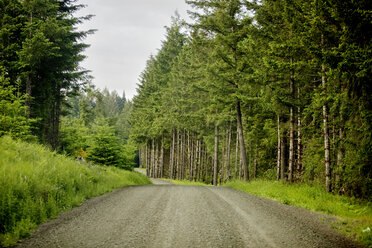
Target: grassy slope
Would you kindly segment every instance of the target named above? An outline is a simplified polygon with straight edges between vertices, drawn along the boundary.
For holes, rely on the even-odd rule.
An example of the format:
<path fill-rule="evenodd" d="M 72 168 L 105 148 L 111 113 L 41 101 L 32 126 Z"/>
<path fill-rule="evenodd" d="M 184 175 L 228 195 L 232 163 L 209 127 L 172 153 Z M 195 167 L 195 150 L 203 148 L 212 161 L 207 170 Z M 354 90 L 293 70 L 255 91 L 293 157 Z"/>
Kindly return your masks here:
<path fill-rule="evenodd" d="M 62 212 L 80 204 L 88 198 L 109 192 L 116 188 L 130 185 L 147 184 L 151 183 L 147 177 L 139 173 L 126 171 L 111 167 L 91 166 L 85 165 L 50 151 L 42 146 L 13 140 L 9 137 L 0 137 L 0 242 L 5 246 L 13 244 L 20 238 L 25 237 L 37 225 L 49 219 L 57 216 Z"/>
<path fill-rule="evenodd" d="M 366 245 L 372 247 L 372 232 L 368 231 L 362 232 L 368 228 L 372 229 L 372 206 L 371 202 L 359 202 L 356 200 L 344 196 L 334 195 L 326 192 L 323 187 L 318 185 L 296 184 L 290 184 L 274 181 L 257 180 L 249 182 L 235 181 L 229 182 L 226 186 L 259 196 L 269 198 L 280 202 L 284 204 L 291 205 L 330 215 L 336 216 L 338 220 L 334 225 L 334 227 L 344 232 L 349 236 L 360 241 Z"/>

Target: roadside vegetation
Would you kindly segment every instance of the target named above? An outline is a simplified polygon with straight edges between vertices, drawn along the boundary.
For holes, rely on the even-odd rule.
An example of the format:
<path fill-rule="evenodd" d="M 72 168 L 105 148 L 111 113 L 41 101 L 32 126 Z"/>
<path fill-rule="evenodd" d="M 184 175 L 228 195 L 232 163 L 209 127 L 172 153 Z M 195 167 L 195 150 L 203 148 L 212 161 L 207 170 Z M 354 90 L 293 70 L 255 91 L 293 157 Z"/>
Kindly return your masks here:
<path fill-rule="evenodd" d="M 361 242 L 369 247 L 372 247 L 372 233 L 370 229 L 372 226 L 372 206 L 371 202 L 366 202 L 353 198 L 327 193 L 323 186 L 316 184 L 302 184 L 298 183 L 294 184 L 284 183 L 279 181 L 259 180 L 253 180 L 250 182 L 235 180 L 224 185 L 229 187 L 255 195 L 275 200 L 287 205 L 291 205 L 337 217 L 333 227 L 345 233 L 350 237 Z"/>
<path fill-rule="evenodd" d="M 51 151 L 43 146 L 14 140 L 8 136 L 2 136 L 0 140 L 0 241 L 3 246 L 13 245 L 19 238 L 26 237 L 37 225 L 57 216 L 62 212 L 80 204 L 89 198 L 109 192 L 116 188 L 130 185 L 147 184 L 151 183 L 147 177 L 139 173 L 120 169 L 115 167 L 93 165 L 81 163 Z"/>
<path fill-rule="evenodd" d="M 197 181 L 181 180 L 167 179 L 163 179 L 171 182 L 173 183 L 171 184 L 180 185 L 190 185 L 207 186 L 211 186 L 211 184 L 207 184 L 202 182 Z"/>

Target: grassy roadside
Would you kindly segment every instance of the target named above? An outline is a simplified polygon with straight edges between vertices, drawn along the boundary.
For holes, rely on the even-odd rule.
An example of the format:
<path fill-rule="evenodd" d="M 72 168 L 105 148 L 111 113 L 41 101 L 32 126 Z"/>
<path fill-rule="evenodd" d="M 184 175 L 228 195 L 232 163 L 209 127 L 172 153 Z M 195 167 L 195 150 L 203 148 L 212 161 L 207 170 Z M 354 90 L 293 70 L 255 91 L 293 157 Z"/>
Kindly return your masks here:
<path fill-rule="evenodd" d="M 9 137 L 0 137 L 0 244 L 4 246 L 12 245 L 20 238 L 26 237 L 37 225 L 57 216 L 62 212 L 80 204 L 89 198 L 109 192 L 116 188 L 130 185 L 147 184 L 151 183 L 147 177 L 139 173 L 127 171 L 112 167 L 106 167 L 82 164 L 51 151 L 42 146 L 13 140 Z"/>
<path fill-rule="evenodd" d="M 348 236 L 363 243 L 368 247 L 372 247 L 372 231 L 367 231 L 372 229 L 372 202 L 361 202 L 354 199 L 343 196 L 335 195 L 326 192 L 323 187 L 318 185 L 296 184 L 288 184 L 275 181 L 256 180 L 250 182 L 236 181 L 232 181 L 226 184 L 225 186 L 256 195 L 278 201 L 284 204 L 291 205 L 326 214 L 337 217 L 337 221 L 333 224 L 333 227 L 343 232 Z"/>
<path fill-rule="evenodd" d="M 176 185 L 191 185 L 206 186 L 210 186 L 212 185 L 208 185 L 202 182 L 197 182 L 186 180 L 180 180 L 168 179 L 162 178 L 162 180 L 170 181 L 171 182 Z"/>

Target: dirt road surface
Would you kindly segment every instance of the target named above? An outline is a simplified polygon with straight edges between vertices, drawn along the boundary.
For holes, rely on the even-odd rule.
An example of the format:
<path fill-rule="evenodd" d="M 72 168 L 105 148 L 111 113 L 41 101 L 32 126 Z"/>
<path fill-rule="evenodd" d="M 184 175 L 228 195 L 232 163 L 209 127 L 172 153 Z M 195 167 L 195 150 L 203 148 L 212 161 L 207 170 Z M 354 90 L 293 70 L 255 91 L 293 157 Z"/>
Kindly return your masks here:
<path fill-rule="evenodd" d="M 358 247 L 330 227 L 330 218 L 301 209 L 280 204 L 276 202 L 222 187 L 183 186 L 175 185 L 147 185 L 126 187 L 105 195 L 88 200 L 81 206 L 64 213 L 59 217 L 40 226 L 39 231 L 33 234 L 31 238 L 21 243 L 18 247 L 147 247 L 174 247 L 178 248 L 187 247 L 214 247 L 286 247 L 302 248 L 311 247 Z"/>

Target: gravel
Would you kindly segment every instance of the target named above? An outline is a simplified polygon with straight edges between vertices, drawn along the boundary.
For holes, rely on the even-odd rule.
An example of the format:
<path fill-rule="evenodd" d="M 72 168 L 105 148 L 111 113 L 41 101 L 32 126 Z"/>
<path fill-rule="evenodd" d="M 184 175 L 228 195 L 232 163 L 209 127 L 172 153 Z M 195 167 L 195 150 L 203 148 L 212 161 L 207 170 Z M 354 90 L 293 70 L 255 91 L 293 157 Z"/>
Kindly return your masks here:
<path fill-rule="evenodd" d="M 280 203 L 223 187 L 184 186 L 167 184 L 169 185 L 150 185 L 125 187 L 108 194 L 88 200 L 82 205 L 62 214 L 57 218 L 39 226 L 38 231 L 32 234 L 31 238 L 21 243 L 16 247 L 153 247 L 174 247 L 178 248 L 187 247 L 235 247 L 304 247 L 360 247 L 329 227 L 334 219 L 329 217 L 298 208 L 280 204 Z"/>

